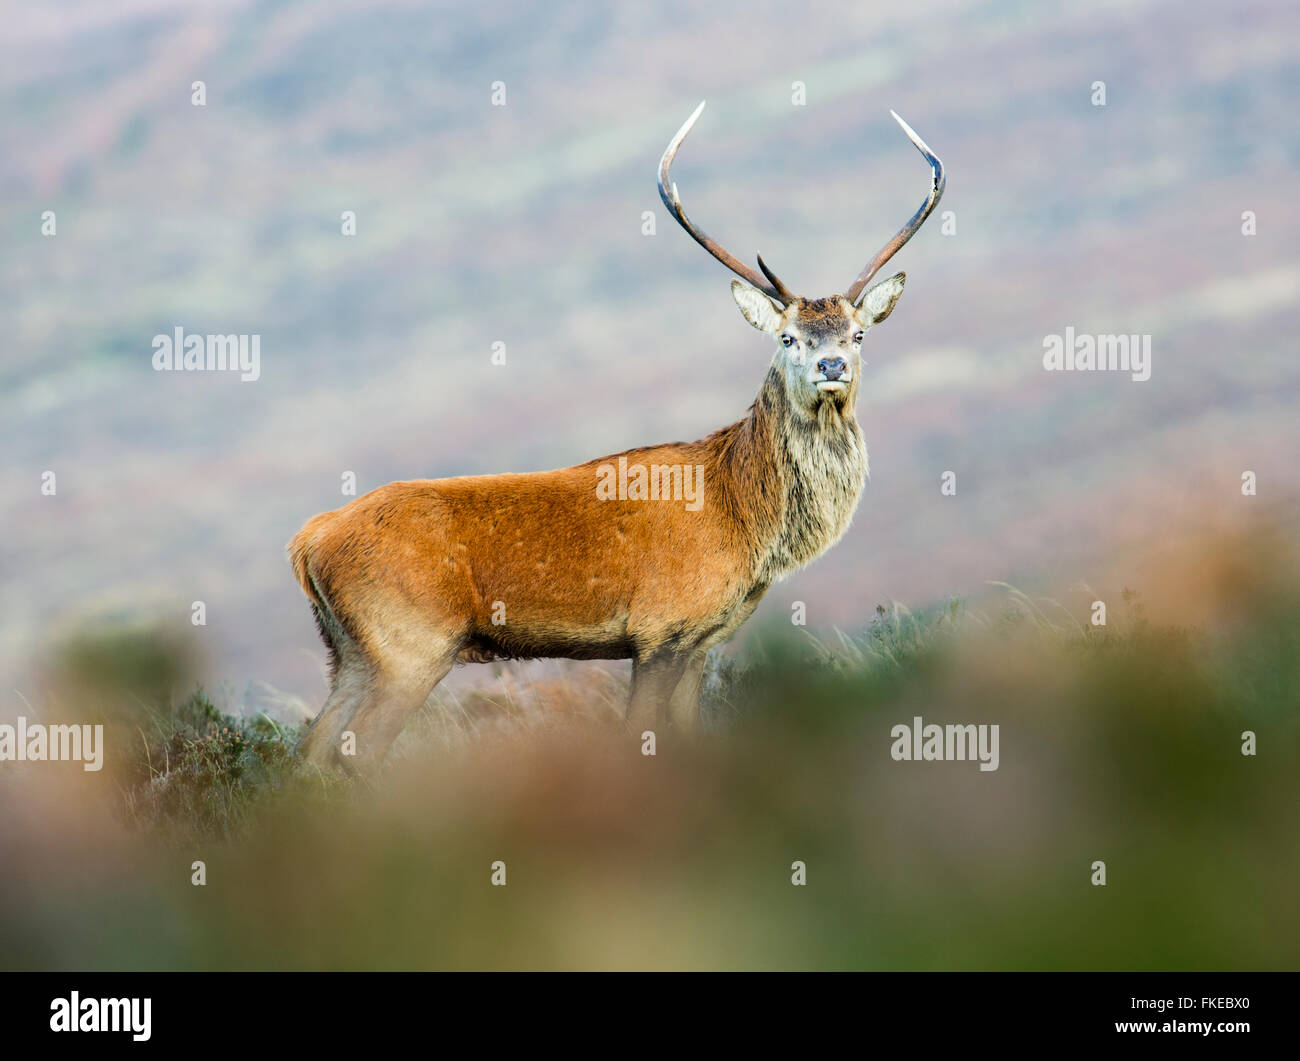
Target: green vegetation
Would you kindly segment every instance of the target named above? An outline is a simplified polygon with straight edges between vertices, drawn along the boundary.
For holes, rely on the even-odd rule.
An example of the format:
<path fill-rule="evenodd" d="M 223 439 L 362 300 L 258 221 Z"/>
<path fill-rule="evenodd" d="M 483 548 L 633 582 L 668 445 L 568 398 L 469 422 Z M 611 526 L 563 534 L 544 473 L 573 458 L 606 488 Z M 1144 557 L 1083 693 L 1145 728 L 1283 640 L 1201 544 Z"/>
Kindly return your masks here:
<path fill-rule="evenodd" d="M 1086 626 L 1065 614 L 1063 620 L 1009 586 L 1009 603 L 992 618 L 970 611 L 957 599 L 941 609 L 914 613 L 898 605 L 878 607 L 872 623 L 856 637 L 837 631 L 833 639 L 775 634 L 773 650 L 744 661 L 718 651 L 712 655 L 701 698 L 707 729 L 717 734 L 762 721 L 789 726 L 788 705 L 807 693 L 827 701 L 827 709 L 796 724 L 835 725 L 866 707 L 883 709 L 939 666 L 959 638 L 994 628 L 1004 634 L 1028 632 L 1037 643 L 1070 652 L 1091 652 L 1104 662 L 1156 658 L 1184 661 L 1194 636 L 1181 630 L 1153 630 L 1142 617 L 1136 594 L 1126 590 L 1118 628 Z M 306 725 L 280 724 L 264 713 L 252 718 L 220 710 L 201 686 L 184 699 L 155 709 L 137 705 L 109 721 L 120 743 L 131 749 L 120 775 L 126 820 L 132 825 L 174 835 L 174 839 L 231 839 L 258 820 L 254 809 L 286 795 L 335 797 L 351 788 L 342 776 L 300 763 L 292 752 Z M 623 710 L 627 682 L 612 678 L 600 696 L 583 684 L 531 689 L 523 703 L 509 688 L 476 690 L 462 697 L 440 690 L 411 727 L 399 753 L 405 758 L 448 753 L 474 742 L 541 731 L 573 709 L 588 723 L 608 722 Z M 76 666 L 91 663 L 116 677 L 139 679 L 158 670 L 170 680 L 177 672 L 142 641 L 115 637 L 107 644 L 77 640 L 67 657 Z M 108 657 L 118 648 L 122 651 L 110 667 Z"/>
<path fill-rule="evenodd" d="M 300 729 L 279 725 L 266 714 L 252 719 L 220 712 L 200 688 L 175 708 L 157 712 L 145 711 L 139 727 L 139 755 L 130 759 L 123 775 L 125 806 L 129 819 L 138 826 L 180 831 L 181 841 L 198 836 L 230 837 L 248 822 L 253 808 L 273 795 L 283 797 L 297 770 L 292 751 Z M 321 779 L 324 792 L 339 786 L 327 784 L 330 779 Z"/>
<path fill-rule="evenodd" d="M 819 638 L 769 628 L 743 663 L 719 656 L 706 679 L 707 738 L 687 747 L 661 732 L 653 758 L 619 720 L 623 679 L 590 665 L 554 681 L 503 682 L 466 695 L 438 694 L 411 726 L 382 775 L 358 783 L 303 768 L 290 755 L 297 733 L 266 719 L 223 715 L 202 692 L 118 726 L 104 775 L 74 775 L 111 806 L 88 842 L 89 798 L 43 824 L 40 839 L 10 835 L 11 872 L 0 878 L 0 925 L 0 955 L 12 967 L 195 968 L 1288 968 L 1300 961 L 1294 890 L 1300 859 L 1294 815 L 1300 793 L 1300 595 L 1249 585 L 1237 620 L 1203 633 L 1148 621 L 1136 594 L 1116 605 L 1103 630 L 1009 589 L 998 608 L 881 609 L 863 633 Z M 928 724 L 998 724 L 1001 763 L 986 773 L 973 761 L 894 761 L 890 730 L 919 716 Z M 507 887 L 490 885 L 493 862 L 507 864 Z M 1258 755 L 1242 755 L 1244 732 L 1255 732 Z M 805 863 L 807 885 L 791 885 L 794 862 Z M 1106 863 L 1107 885 L 1094 886 L 1095 862 Z M 194 862 L 203 861 L 206 885 L 192 884 Z"/>

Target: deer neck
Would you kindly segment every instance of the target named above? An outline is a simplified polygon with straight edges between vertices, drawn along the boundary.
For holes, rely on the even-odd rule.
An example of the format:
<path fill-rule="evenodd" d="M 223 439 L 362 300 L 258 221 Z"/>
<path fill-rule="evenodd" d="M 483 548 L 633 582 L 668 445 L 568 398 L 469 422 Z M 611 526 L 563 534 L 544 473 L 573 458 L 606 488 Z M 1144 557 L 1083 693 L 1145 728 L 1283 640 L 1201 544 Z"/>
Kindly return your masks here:
<path fill-rule="evenodd" d="M 741 502 L 736 505 L 738 514 L 750 530 L 755 547 L 756 580 L 766 585 L 802 567 L 834 545 L 847 530 L 861 494 L 868 471 L 867 449 L 855 416 L 856 381 L 842 406 L 825 400 L 810 412 L 796 407 L 790 399 L 782 370 L 773 364 L 747 417 L 735 425 L 727 456 Z"/>

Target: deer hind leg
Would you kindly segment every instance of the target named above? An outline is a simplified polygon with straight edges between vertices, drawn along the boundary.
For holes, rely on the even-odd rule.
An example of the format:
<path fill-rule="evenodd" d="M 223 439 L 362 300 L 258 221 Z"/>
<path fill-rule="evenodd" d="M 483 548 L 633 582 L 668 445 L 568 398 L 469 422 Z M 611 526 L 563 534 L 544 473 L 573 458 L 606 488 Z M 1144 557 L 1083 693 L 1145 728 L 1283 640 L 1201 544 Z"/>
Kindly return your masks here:
<path fill-rule="evenodd" d="M 306 733 L 299 739 L 295 751 L 300 757 L 320 767 L 338 766 L 342 734 L 373 683 L 373 666 L 359 646 L 325 609 L 317 609 L 317 615 L 322 634 L 329 646 L 331 657 L 331 690 L 321 710 Z"/>
<path fill-rule="evenodd" d="M 376 766 L 382 762 L 396 739 L 413 715 L 427 700 L 436 686 L 452 668 L 463 645 L 461 634 L 433 628 L 428 624 L 404 627 L 397 624 L 385 630 L 382 651 L 371 652 L 374 659 L 373 679 L 348 720 L 346 730 L 354 735 L 356 764 L 364 768 Z"/>
<path fill-rule="evenodd" d="M 354 621 L 346 628 L 327 604 L 317 610 L 322 632 L 331 650 L 333 675 L 331 693 L 319 716 L 298 744 L 297 753 L 319 766 L 343 767 L 351 772 L 381 762 L 405 724 L 454 665 L 463 641 L 461 632 L 439 624 L 436 618 L 390 611 L 373 622 Z M 361 640 L 371 630 L 381 633 Z"/>

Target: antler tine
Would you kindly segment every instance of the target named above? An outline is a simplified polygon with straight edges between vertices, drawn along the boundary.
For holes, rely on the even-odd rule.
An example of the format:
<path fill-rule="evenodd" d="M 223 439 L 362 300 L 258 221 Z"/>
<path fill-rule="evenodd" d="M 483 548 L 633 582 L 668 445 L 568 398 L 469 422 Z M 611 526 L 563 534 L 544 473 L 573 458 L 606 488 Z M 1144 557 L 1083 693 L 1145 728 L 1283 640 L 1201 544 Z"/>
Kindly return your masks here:
<path fill-rule="evenodd" d="M 911 141 L 927 160 L 932 168 L 932 182 L 928 197 L 911 219 L 891 238 L 863 270 L 845 294 L 847 301 L 855 304 L 867 284 L 879 269 L 917 232 L 938 203 L 945 189 L 946 178 L 942 162 L 906 122 L 895 112 L 891 110 L 891 114 Z"/>
<path fill-rule="evenodd" d="M 756 255 L 759 267 L 765 277 L 769 280 L 779 299 L 783 304 L 788 305 L 796 298 L 763 260 L 760 254 Z"/>
<path fill-rule="evenodd" d="M 682 143 L 697 121 L 705 106 L 703 100 L 668 144 L 660 162 L 658 186 L 661 199 L 683 228 L 693 239 L 724 265 L 751 285 L 784 305 L 788 305 L 794 297 L 759 258 L 759 263 L 763 276 L 747 266 L 699 228 L 689 219 L 681 203 L 675 183 L 670 179 L 670 167 Z"/>

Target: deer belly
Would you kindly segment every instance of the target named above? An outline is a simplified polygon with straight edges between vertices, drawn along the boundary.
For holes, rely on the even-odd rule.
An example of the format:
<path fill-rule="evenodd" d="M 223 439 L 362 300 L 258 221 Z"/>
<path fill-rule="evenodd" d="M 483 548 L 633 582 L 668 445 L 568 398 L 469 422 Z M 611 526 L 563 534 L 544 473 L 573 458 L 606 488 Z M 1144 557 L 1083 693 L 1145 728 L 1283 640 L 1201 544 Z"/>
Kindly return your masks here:
<path fill-rule="evenodd" d="M 634 655 L 634 648 L 627 632 L 626 617 L 595 625 L 576 625 L 559 620 L 522 622 L 511 625 L 508 621 L 497 627 L 479 628 L 472 634 L 458 656 L 458 662 L 484 662 L 503 659 L 560 658 L 585 659 L 625 659 Z"/>

